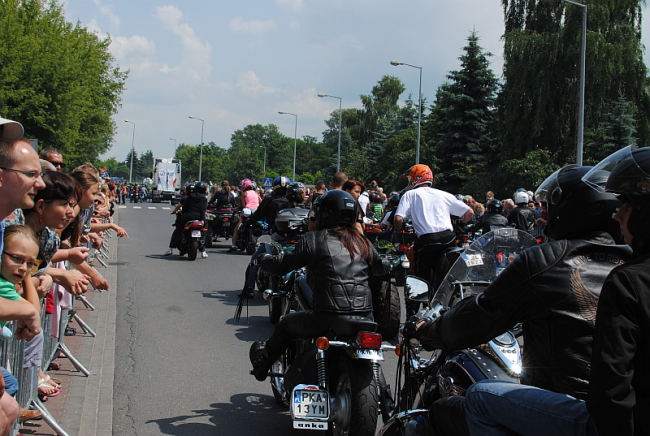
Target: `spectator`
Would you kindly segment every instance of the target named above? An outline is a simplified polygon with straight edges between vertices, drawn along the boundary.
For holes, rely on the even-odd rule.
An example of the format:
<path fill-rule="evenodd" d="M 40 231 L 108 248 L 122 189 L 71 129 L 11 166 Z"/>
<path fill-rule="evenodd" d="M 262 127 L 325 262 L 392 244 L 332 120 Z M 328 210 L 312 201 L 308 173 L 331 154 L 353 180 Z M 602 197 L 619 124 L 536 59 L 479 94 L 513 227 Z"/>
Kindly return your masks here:
<path fill-rule="evenodd" d="M 330 185 L 333 191 L 334 190 L 341 190 L 344 184 L 344 183 L 348 181 L 348 176 L 343 172 L 337 172 L 330 180 Z"/>
<path fill-rule="evenodd" d="M 305 202 L 305 206 L 307 206 L 311 204 L 312 203 L 324 193 L 325 189 L 325 185 L 323 181 L 317 181 L 314 189 L 310 194 L 310 195 Z"/>
<path fill-rule="evenodd" d="M 506 199 L 502 201 L 503 206 L 503 210 L 502 215 L 506 217 L 506 219 L 509 215 L 511 210 L 513 210 L 515 207 L 514 201 L 511 199 Z"/>
<path fill-rule="evenodd" d="M 486 196 L 486 200 L 484 204 L 484 205 L 487 209 L 487 204 L 492 200 L 494 199 L 494 192 L 492 191 L 487 191 Z"/>
<path fill-rule="evenodd" d="M 56 171 L 64 171 L 67 165 L 63 162 L 62 153 L 57 149 L 52 147 L 48 147 L 43 149 L 39 153 L 39 157 L 44 160 L 48 162 L 54 166 Z"/>
<path fill-rule="evenodd" d="M 485 213 L 485 208 L 481 203 L 475 202 L 474 208 L 475 214 L 475 216 L 477 220 Z"/>

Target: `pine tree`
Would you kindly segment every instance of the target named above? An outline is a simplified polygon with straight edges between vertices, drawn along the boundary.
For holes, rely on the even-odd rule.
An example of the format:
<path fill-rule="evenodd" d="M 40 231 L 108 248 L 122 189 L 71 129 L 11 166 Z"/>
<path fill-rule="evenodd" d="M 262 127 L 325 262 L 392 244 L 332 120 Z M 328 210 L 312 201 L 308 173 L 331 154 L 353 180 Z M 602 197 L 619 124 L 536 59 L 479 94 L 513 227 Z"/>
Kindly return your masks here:
<path fill-rule="evenodd" d="M 587 148 L 588 155 L 594 163 L 598 162 L 617 150 L 637 143 L 634 137 L 636 130 L 634 123 L 634 119 L 629 112 L 629 104 L 624 97 L 620 95 L 614 106 L 613 110 L 607 115 L 605 120 L 600 124 L 599 129 L 602 134 L 603 140 L 600 142 L 589 144 Z"/>
<path fill-rule="evenodd" d="M 494 146 L 495 110 L 495 93 L 498 87 L 498 80 L 489 68 L 488 53 L 484 53 L 478 43 L 479 39 L 474 30 L 467 39 L 468 43 L 463 49 L 466 53 L 460 57 L 462 68 L 458 71 L 451 71 L 447 76 L 449 81 L 438 88 L 436 100 L 426 124 L 426 138 L 434 145 L 436 154 L 440 161 L 440 168 L 443 178 L 440 187 L 451 192 L 458 192 L 469 176 L 469 169 L 480 170 Z"/>

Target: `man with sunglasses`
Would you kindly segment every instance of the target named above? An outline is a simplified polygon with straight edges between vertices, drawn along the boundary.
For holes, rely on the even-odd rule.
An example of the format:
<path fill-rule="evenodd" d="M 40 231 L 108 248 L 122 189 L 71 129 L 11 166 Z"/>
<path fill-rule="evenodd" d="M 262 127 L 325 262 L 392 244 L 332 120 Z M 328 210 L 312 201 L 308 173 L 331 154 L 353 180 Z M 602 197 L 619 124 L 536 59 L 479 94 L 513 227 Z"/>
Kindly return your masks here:
<path fill-rule="evenodd" d="M 51 147 L 47 147 L 40 151 L 39 154 L 40 159 L 42 159 L 50 163 L 55 167 L 57 171 L 65 171 L 66 165 L 63 161 L 62 153 L 58 149 Z"/>

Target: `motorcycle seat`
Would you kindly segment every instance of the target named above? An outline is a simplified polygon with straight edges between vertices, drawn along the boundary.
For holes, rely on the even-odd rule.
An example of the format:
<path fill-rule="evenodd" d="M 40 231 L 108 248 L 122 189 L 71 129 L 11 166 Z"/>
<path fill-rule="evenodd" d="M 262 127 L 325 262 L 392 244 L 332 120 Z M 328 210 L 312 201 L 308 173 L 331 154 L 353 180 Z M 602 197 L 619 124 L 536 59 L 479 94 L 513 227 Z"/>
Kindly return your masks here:
<path fill-rule="evenodd" d="M 343 336 L 350 337 L 354 337 L 361 331 L 375 332 L 377 330 L 378 324 L 370 319 L 366 317 L 355 315 L 341 315 L 334 319 L 333 320 L 330 329 L 334 335 L 338 337 Z"/>

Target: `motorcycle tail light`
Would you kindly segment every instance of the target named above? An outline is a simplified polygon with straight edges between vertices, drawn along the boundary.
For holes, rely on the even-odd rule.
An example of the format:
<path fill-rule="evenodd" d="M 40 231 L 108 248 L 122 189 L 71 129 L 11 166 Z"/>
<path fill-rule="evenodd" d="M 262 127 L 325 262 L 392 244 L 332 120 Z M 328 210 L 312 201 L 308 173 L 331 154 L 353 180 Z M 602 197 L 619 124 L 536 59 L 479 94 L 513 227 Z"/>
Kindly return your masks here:
<path fill-rule="evenodd" d="M 504 257 L 503 253 L 499 252 L 497 256 L 500 263 L 503 263 L 503 257 Z"/>
<path fill-rule="evenodd" d="M 377 349 L 381 348 L 382 340 L 382 335 L 378 333 L 366 332 L 359 332 L 357 336 L 356 341 L 360 347 L 365 348 L 372 348 Z"/>
<path fill-rule="evenodd" d="M 196 229 L 200 229 L 204 226 L 200 223 L 191 223 L 190 225 L 189 223 L 189 228 Z"/>
<path fill-rule="evenodd" d="M 407 251 L 410 247 L 409 245 L 403 244 L 399 244 L 398 249 L 400 251 Z"/>
<path fill-rule="evenodd" d="M 229 219 L 230 218 L 226 217 L 225 216 L 224 221 L 229 221 Z"/>
<path fill-rule="evenodd" d="M 318 349 L 323 351 L 328 349 L 329 347 L 329 341 L 327 337 L 319 337 L 316 341 L 316 345 Z"/>
<path fill-rule="evenodd" d="M 537 238 L 536 239 L 537 243 L 540 244 L 542 243 L 542 239 L 543 238 L 539 237 Z"/>

